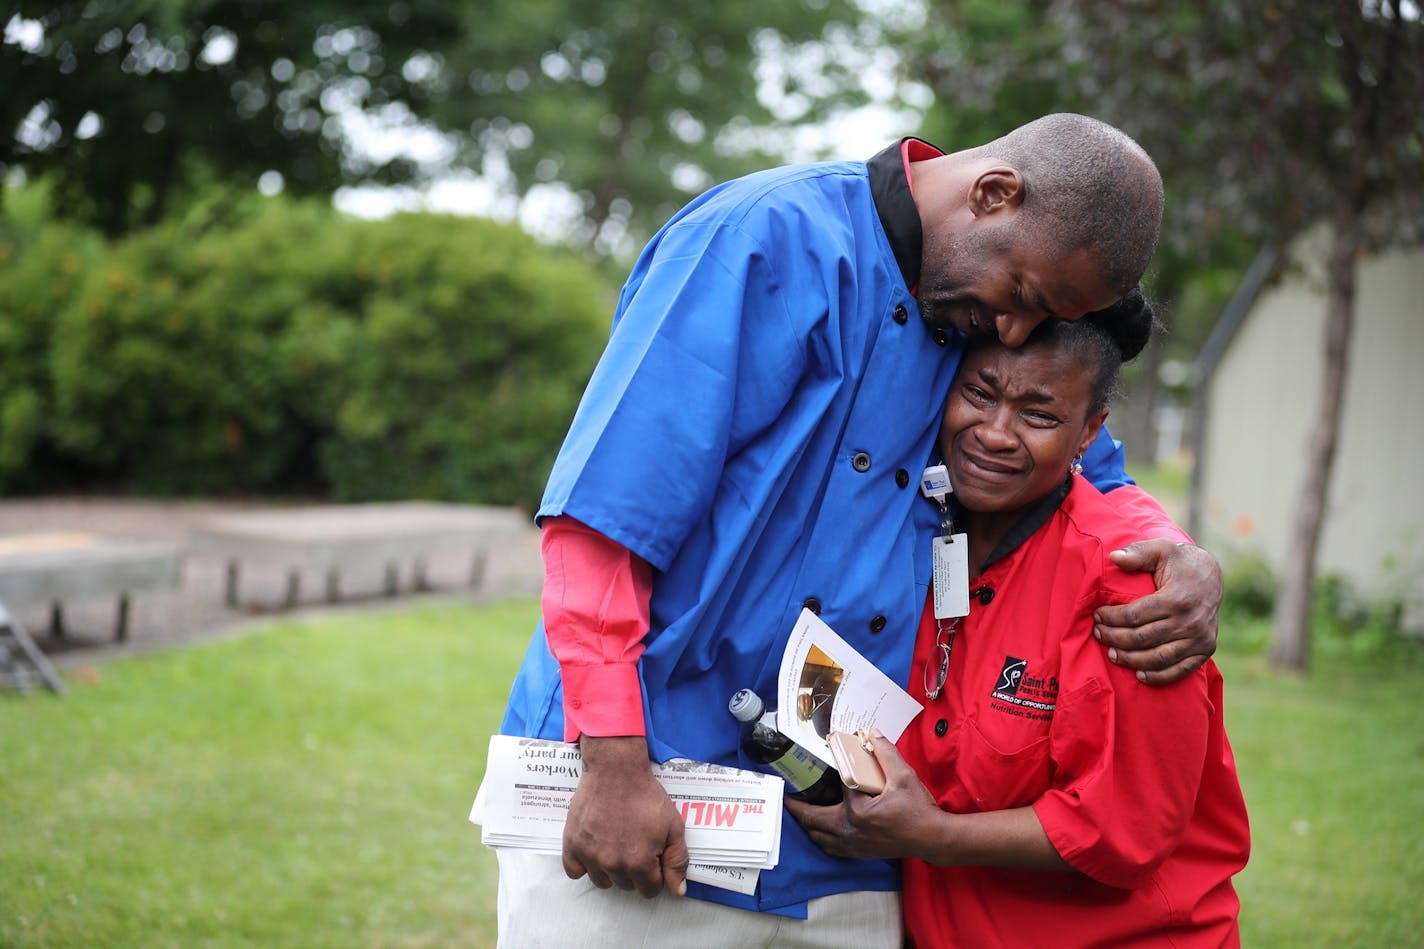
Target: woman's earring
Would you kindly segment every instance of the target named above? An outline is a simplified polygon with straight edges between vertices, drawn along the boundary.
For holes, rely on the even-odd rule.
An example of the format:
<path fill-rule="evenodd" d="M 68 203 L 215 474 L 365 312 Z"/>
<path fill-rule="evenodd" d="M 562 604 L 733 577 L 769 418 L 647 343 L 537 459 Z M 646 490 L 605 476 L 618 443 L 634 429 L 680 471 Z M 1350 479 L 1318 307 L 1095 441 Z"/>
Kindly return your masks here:
<path fill-rule="evenodd" d="M 1083 472 L 1083 467 L 1081 463 L 1082 456 L 1080 455 L 1074 458 L 1070 466 L 1070 473 L 1074 475 L 1079 475 Z"/>

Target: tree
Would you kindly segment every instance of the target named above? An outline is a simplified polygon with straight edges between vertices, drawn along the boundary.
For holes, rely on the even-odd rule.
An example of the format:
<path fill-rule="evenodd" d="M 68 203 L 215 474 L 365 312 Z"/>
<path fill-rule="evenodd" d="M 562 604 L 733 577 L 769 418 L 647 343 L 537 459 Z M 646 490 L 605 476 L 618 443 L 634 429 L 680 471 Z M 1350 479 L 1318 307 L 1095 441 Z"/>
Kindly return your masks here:
<path fill-rule="evenodd" d="M 345 119 L 360 109 L 388 116 L 419 115 L 430 105 L 430 83 L 411 63 L 464 31 L 465 22 L 449 5 L 431 0 L 394 3 L 378 0 L 289 4 L 266 0 L 153 0 L 124 4 L 69 0 L 21 0 L 0 44 L 0 128 L 0 172 L 13 165 L 53 178 L 59 210 L 115 233 L 158 221 L 176 199 L 214 181 L 235 181 L 251 188 L 263 173 L 276 170 L 292 194 L 325 193 L 352 176 L 402 179 L 416 170 L 399 159 L 376 163 L 355 148 Z"/>
<path fill-rule="evenodd" d="M 904 55 L 908 77 L 931 88 L 936 96 L 923 121 L 923 135 L 950 148 L 987 141 L 1043 114 L 1059 111 L 1081 112 L 1111 122 L 1147 144 L 1166 173 L 1167 203 L 1161 245 L 1146 279 L 1154 299 L 1168 304 L 1174 347 L 1185 354 L 1193 354 L 1207 336 L 1215 311 L 1211 302 L 1229 297 L 1231 279 L 1247 267 L 1255 248 L 1243 243 L 1230 218 L 1202 205 L 1197 176 L 1185 177 L 1172 157 L 1178 144 L 1172 138 L 1184 116 L 1173 116 L 1163 134 L 1153 132 L 1158 119 L 1149 108 L 1136 108 L 1134 98 L 1144 82 L 1141 63 L 1134 61 L 1116 94 L 1105 96 L 1100 73 L 1112 71 L 1093 67 L 1107 54 L 1129 61 L 1135 52 L 1124 38 L 1122 50 L 1110 50 L 1119 41 L 1105 34 L 1094 35 L 1058 7 L 1026 0 L 940 0 L 931 4 L 929 23 L 906 43 Z"/>
<path fill-rule="evenodd" d="M 299 4 L 262 0 L 148 0 L 123 4 L 85 0 L 20 0 L 0 43 L 0 173 L 13 166 L 54 178 L 59 210 L 115 233 L 156 222 L 171 206 L 218 180 L 250 186 L 272 171 L 293 194 L 330 193 L 343 183 L 419 181 L 435 169 L 467 167 L 503 178 L 520 197 L 539 185 L 563 184 L 577 197 L 582 239 L 608 250 L 626 229 L 642 238 L 679 205 L 711 183 L 782 157 L 784 142 L 772 131 L 865 99 L 858 73 L 881 34 L 853 0 L 808 0 L 790 5 L 737 0 L 716 4 L 669 5 L 643 0 L 482 0 L 462 4 L 430 0 L 322 0 Z M 430 162 L 363 146 L 360 125 L 422 131 L 438 145 Z"/>
<path fill-rule="evenodd" d="M 985 122 L 1002 121 L 999 132 L 1047 110 L 1085 111 L 1120 126 L 1145 146 L 1162 169 L 1170 193 L 1157 275 L 1190 273 L 1213 260 L 1230 266 L 1247 244 L 1280 245 L 1317 223 L 1331 228 L 1325 371 L 1286 568 L 1278 599 L 1272 661 L 1287 668 L 1305 667 L 1318 545 L 1337 438 L 1354 304 L 1354 276 L 1358 258 L 1372 249 L 1424 240 L 1424 31 L 1417 3 L 1385 0 L 1221 0 L 1189 6 L 1162 0 L 1103 0 L 1090 4 L 1059 0 L 1047 5 L 978 0 L 944 0 L 931 6 L 940 29 L 911 60 L 913 72 L 935 89 L 947 106 L 926 124 L 949 114 L 948 128 L 981 132 Z"/>
<path fill-rule="evenodd" d="M 1356 267 L 1362 255 L 1376 248 L 1424 241 L 1424 29 L 1414 3 L 1384 0 L 1225 0 L 1190 8 L 1163 0 L 1108 0 L 1090 5 L 1059 1 L 1050 14 L 1065 36 L 1081 88 L 1091 90 L 1103 114 L 1116 117 L 1157 157 L 1177 193 L 1187 196 L 1182 219 L 1204 228 L 1223 222 L 1265 244 L 1283 244 L 1314 224 L 1330 226 L 1324 374 L 1276 610 L 1271 662 L 1286 669 L 1303 669 L 1307 663 L 1316 556 L 1338 435 L 1354 309 Z"/>
<path fill-rule="evenodd" d="M 473 89 L 474 96 L 451 94 L 438 112 L 447 127 L 465 129 L 460 137 L 465 161 L 473 167 L 502 169 L 521 196 L 539 185 L 558 183 L 575 193 L 582 222 L 576 240 L 609 252 L 626 232 L 644 239 L 682 204 L 713 183 L 783 160 L 789 124 L 812 122 L 834 109 L 865 101 L 857 71 L 881 38 L 874 22 L 852 0 L 804 0 L 794 3 L 729 0 L 714 4 L 669 4 L 646 0 L 504 0 L 486 5 L 480 24 L 442 66 L 442 80 L 452 89 Z"/>
<path fill-rule="evenodd" d="M 945 0 L 932 4 L 928 23 L 906 42 L 903 53 L 909 77 L 935 91 L 934 103 L 925 114 L 921 134 L 950 149 L 987 141 L 1049 112 L 1070 111 L 1095 115 L 1136 134 L 1136 116 L 1100 99 L 1081 62 L 1085 54 L 1079 37 L 1051 6 L 1026 0 Z M 1169 333 L 1149 346 L 1124 372 L 1128 397 L 1114 409 L 1113 434 L 1123 436 L 1132 461 L 1151 460 L 1155 449 L 1155 410 L 1161 396 L 1160 369 L 1165 358 L 1191 359 L 1205 339 L 1234 282 L 1245 269 L 1254 250 L 1217 219 L 1210 228 L 1188 220 L 1184 209 L 1195 204 L 1173 175 L 1167 175 L 1167 218 L 1158 252 L 1144 282 Z"/>

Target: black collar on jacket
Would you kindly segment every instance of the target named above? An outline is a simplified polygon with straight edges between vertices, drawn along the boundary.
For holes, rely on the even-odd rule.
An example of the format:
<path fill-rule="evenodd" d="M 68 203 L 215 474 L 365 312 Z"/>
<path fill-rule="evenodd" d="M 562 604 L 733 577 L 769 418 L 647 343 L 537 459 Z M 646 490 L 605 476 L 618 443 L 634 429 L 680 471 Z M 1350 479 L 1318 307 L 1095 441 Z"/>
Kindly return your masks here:
<path fill-rule="evenodd" d="M 983 573 L 994 563 L 1010 555 L 1048 521 L 1061 506 L 1072 488 L 1073 477 L 1070 473 L 1056 489 L 1029 506 L 1020 519 L 1000 541 L 986 559 L 979 572 Z"/>
<path fill-rule="evenodd" d="M 881 224 L 888 238 L 907 287 L 914 291 L 918 285 L 921 271 L 922 233 L 919 213 L 912 194 L 905 163 L 906 142 L 916 142 L 936 153 L 943 154 L 942 150 L 922 140 L 906 137 L 887 147 L 867 161 L 872 196 Z"/>

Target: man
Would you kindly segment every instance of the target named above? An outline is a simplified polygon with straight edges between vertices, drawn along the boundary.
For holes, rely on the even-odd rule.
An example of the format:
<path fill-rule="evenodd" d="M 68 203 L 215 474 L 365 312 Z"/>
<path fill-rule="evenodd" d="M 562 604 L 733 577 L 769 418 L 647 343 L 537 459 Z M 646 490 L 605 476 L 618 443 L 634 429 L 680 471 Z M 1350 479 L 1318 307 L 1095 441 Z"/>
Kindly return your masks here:
<path fill-rule="evenodd" d="M 1075 319 L 1113 304 L 1138 282 L 1154 251 L 1161 214 L 1161 182 L 1149 157 L 1117 130 L 1080 115 L 1047 116 L 987 145 L 949 154 L 910 138 L 865 162 L 820 163 L 766 171 L 716 187 L 680 211 L 645 248 L 620 298 L 612 334 L 555 466 L 539 513 L 546 559 L 543 617 L 513 688 L 502 732 L 579 741 L 587 767 L 569 812 L 562 860 L 501 852 L 500 928 L 502 945 L 636 945 L 674 928 L 685 945 L 899 945 L 898 872 L 889 862 L 837 860 L 819 851 L 793 821 L 785 821 L 780 861 L 750 897 L 685 882 L 686 850 L 678 814 L 647 765 L 675 756 L 744 766 L 727 700 L 742 687 L 770 696 L 786 638 L 800 609 L 810 608 L 886 673 L 905 682 L 921 603 L 929 582 L 936 513 L 916 492 L 966 334 L 993 333 L 1015 347 L 1045 318 Z M 1221 576 L 1213 558 L 1196 548 L 1160 539 L 1122 556 L 1129 568 L 1155 570 L 1160 593 L 1100 617 L 1115 659 L 1184 675 L 1212 650 Z M 1106 438 L 1083 463 L 1094 481 L 1137 507 L 1147 498 L 1126 480 L 1117 447 Z M 1182 537 L 1157 509 L 1164 537 Z"/>

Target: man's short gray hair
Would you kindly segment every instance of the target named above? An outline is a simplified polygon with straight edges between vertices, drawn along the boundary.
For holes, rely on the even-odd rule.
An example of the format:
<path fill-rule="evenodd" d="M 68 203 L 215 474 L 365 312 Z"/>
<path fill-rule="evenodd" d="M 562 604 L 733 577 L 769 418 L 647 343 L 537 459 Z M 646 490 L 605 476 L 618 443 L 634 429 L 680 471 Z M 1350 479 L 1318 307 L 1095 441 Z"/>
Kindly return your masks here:
<path fill-rule="evenodd" d="M 1139 280 L 1153 257 L 1160 230 L 1164 197 L 1161 177 L 1151 159 L 1139 145 L 1120 130 L 1099 120 L 1072 113 L 1057 113 L 1038 118 L 977 150 L 1012 164 L 1025 178 L 1024 221 L 1027 233 L 1064 253 L 1087 247 L 1096 255 L 1104 282 L 1124 292 Z"/>

